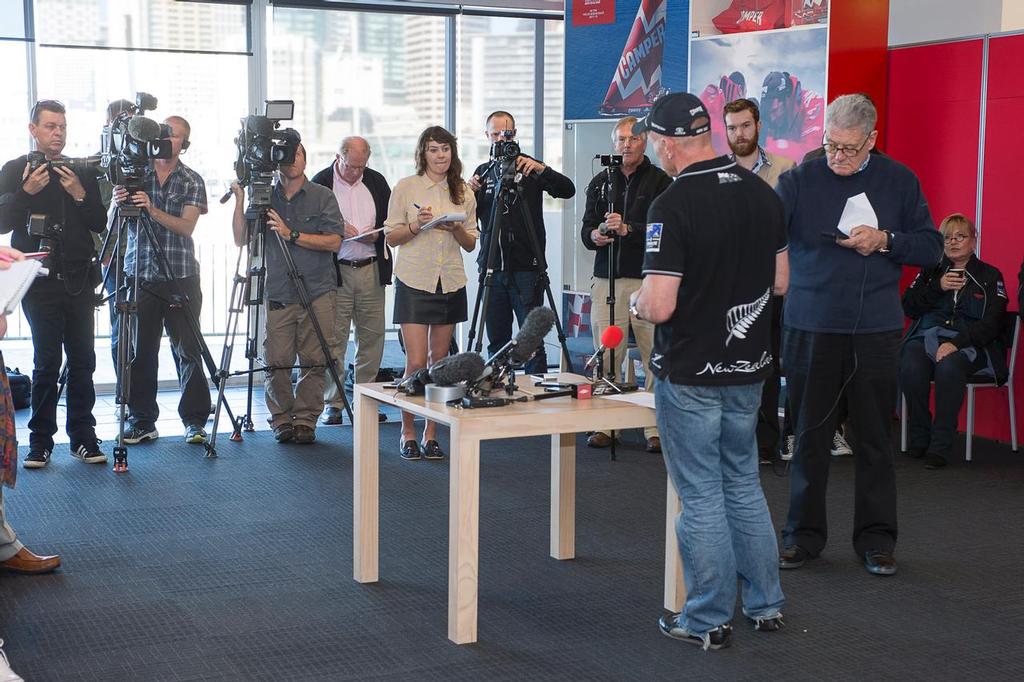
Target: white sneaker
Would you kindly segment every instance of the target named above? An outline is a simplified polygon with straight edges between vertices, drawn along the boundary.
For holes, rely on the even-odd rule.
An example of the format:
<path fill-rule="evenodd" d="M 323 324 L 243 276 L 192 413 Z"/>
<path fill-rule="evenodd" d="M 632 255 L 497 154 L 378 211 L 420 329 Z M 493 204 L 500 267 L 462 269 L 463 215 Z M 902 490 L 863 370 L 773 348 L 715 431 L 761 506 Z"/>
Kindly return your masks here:
<path fill-rule="evenodd" d="M 0 682 L 23 682 L 23 678 L 17 675 L 10 667 L 6 655 L 2 650 L 3 640 L 0 638 Z"/>
<path fill-rule="evenodd" d="M 842 434 L 837 430 L 834 434 L 833 441 L 830 452 L 833 457 L 847 456 L 851 456 L 853 453 L 852 449 Z"/>
<path fill-rule="evenodd" d="M 795 444 L 796 440 L 795 435 L 789 435 L 785 437 L 784 446 L 781 453 L 781 459 L 784 461 L 789 461 L 793 458 L 795 451 Z"/>

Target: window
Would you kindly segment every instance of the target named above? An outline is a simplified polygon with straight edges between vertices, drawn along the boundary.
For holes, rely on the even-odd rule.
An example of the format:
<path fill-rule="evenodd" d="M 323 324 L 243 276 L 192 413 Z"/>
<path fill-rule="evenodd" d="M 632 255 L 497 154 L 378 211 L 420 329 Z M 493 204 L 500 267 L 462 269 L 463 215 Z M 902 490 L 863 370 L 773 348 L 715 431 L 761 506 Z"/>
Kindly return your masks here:
<path fill-rule="evenodd" d="M 544 22 L 544 128 L 543 132 L 544 146 L 544 162 L 561 172 L 564 168 L 563 163 L 564 99 L 564 54 L 565 22 L 549 20 Z M 546 197 L 544 210 L 561 211 L 564 202 Z M 577 192 L 582 192 L 584 188 L 577 187 Z"/>
<path fill-rule="evenodd" d="M 490 144 L 484 133 L 486 116 L 496 110 L 505 110 L 513 115 L 518 132 L 517 139 L 524 153 L 534 155 L 534 82 L 535 20 L 472 16 L 463 16 L 458 19 L 457 38 L 457 122 L 460 153 L 466 167 L 466 177 L 479 164 L 488 160 Z"/>
<path fill-rule="evenodd" d="M 4 95 L 0 108 L 0 127 L 4 132 L 0 137 L 0 164 L 27 152 L 30 138 L 27 129 L 30 107 L 28 100 L 27 57 L 26 51 L 28 44 L 20 41 L 0 41 L 0 62 L 5 70 Z M 8 241 L 5 237 L 4 244 Z"/>
<path fill-rule="evenodd" d="M 273 8 L 268 34 L 268 99 L 292 99 L 296 102 L 295 119 L 291 124 L 301 134 L 307 150 L 311 175 L 332 162 L 343 137 L 357 134 L 369 140 L 373 153 L 369 164 L 384 175 L 391 185 L 414 172 L 413 154 L 418 136 L 427 125 L 444 125 L 445 113 L 444 90 L 445 30 L 443 17 L 395 14 Z"/>
<path fill-rule="evenodd" d="M 35 0 L 36 39 L 40 44 L 155 49 L 220 51 L 244 53 L 248 50 L 247 10 L 244 6 L 167 0 L 147 0 L 143 2 L 130 2 L 126 0 Z"/>

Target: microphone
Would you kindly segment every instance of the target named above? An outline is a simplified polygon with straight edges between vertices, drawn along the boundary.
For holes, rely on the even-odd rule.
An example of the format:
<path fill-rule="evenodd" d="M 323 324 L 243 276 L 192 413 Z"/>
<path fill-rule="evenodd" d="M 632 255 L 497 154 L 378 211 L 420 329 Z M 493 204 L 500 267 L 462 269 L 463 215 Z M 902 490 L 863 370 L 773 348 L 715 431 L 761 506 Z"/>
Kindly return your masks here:
<path fill-rule="evenodd" d="M 512 360 L 517 364 L 524 364 L 534 356 L 543 343 L 545 337 L 554 325 L 555 319 L 555 313 L 547 307 L 538 307 L 530 311 L 515 339 L 515 344 L 510 352 Z"/>
<path fill-rule="evenodd" d="M 585 365 L 584 369 L 590 368 L 604 352 L 611 348 L 616 348 L 622 341 L 624 337 L 624 332 L 618 325 L 609 325 L 603 332 L 601 336 L 601 344 Z"/>
<path fill-rule="evenodd" d="M 128 124 L 128 131 L 129 135 L 137 140 L 144 141 L 152 141 L 160 138 L 161 130 L 161 126 L 155 121 L 146 117 L 137 115 L 130 118 Z"/>
<path fill-rule="evenodd" d="M 430 378 L 429 371 L 424 368 L 417 371 L 405 378 L 396 386 L 396 390 L 411 396 L 423 395 L 425 390 L 425 385 L 430 382 Z"/>
<path fill-rule="evenodd" d="M 464 352 L 451 356 L 445 357 L 433 365 L 429 370 L 429 377 L 432 383 L 442 386 L 453 386 L 465 382 L 469 383 L 477 381 L 484 372 L 485 363 L 483 358 L 478 353 L 470 352 Z"/>

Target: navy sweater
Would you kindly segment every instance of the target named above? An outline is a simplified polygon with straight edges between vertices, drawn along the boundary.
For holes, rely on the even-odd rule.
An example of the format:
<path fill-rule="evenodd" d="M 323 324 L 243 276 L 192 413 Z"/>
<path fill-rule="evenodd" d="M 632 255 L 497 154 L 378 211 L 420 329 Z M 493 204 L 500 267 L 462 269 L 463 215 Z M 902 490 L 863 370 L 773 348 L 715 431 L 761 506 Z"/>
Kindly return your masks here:
<path fill-rule="evenodd" d="M 942 256 L 943 241 L 932 220 L 927 203 L 916 177 L 908 168 L 889 157 L 871 156 L 867 167 L 852 176 L 838 176 L 829 169 L 825 157 L 809 161 L 781 175 L 777 190 L 784 204 L 789 237 L 790 282 L 784 310 L 784 326 L 805 331 L 824 333 L 873 333 L 904 329 L 904 318 L 898 289 L 903 265 L 934 266 Z M 888 254 L 875 253 L 865 257 L 826 238 L 823 234 L 840 234 L 835 230 L 848 198 L 865 192 L 878 218 L 878 227 L 893 233 L 893 248 Z"/>

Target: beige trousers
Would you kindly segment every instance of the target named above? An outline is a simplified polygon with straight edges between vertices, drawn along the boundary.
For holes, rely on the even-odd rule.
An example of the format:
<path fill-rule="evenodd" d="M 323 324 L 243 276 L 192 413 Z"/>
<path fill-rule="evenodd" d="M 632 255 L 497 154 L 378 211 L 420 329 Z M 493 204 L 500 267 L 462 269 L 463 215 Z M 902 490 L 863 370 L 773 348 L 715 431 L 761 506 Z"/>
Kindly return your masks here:
<path fill-rule="evenodd" d="M 295 303 L 276 310 L 267 305 L 266 335 L 264 342 L 264 359 L 268 366 L 281 368 L 266 372 L 265 395 L 267 406 L 271 414 L 269 421 L 273 427 L 286 423 L 314 427 L 323 408 L 324 384 L 326 374 L 325 357 L 309 317 L 300 304 Z M 333 341 L 335 293 L 331 291 L 313 300 L 311 307 L 330 347 Z M 296 355 L 302 368 L 293 392 L 290 369 L 295 363 Z"/>
<path fill-rule="evenodd" d="M 649 361 L 653 346 L 655 325 L 647 321 L 637 319 L 628 312 L 630 295 L 639 290 L 643 280 L 635 278 L 615 278 L 615 322 L 624 332 L 623 342 L 614 350 L 617 367 L 615 373 L 617 380 L 621 381 L 624 377 L 623 364 L 627 357 L 627 343 L 631 327 L 641 354 L 642 361 L 645 368 L 645 387 L 649 392 L 653 387 L 653 374 L 650 369 Z M 602 334 L 609 325 L 609 308 L 606 301 L 609 293 L 609 280 L 605 278 L 593 277 L 591 284 L 591 321 L 595 350 L 599 347 Z M 644 428 L 644 438 L 659 436 L 655 427 Z M 610 352 L 606 352 L 603 359 L 606 376 L 611 366 Z"/>
<path fill-rule="evenodd" d="M 344 382 L 347 365 L 345 361 L 350 329 L 355 327 L 354 383 L 368 383 L 374 381 L 379 370 L 383 354 L 385 338 L 385 288 L 379 284 L 379 263 L 375 263 L 359 268 L 339 265 L 343 285 L 336 290 L 336 300 L 333 353 L 336 360 L 339 374 Z M 325 401 L 328 406 L 339 408 L 343 407 L 343 401 L 332 381 L 327 381 L 325 391 Z"/>

